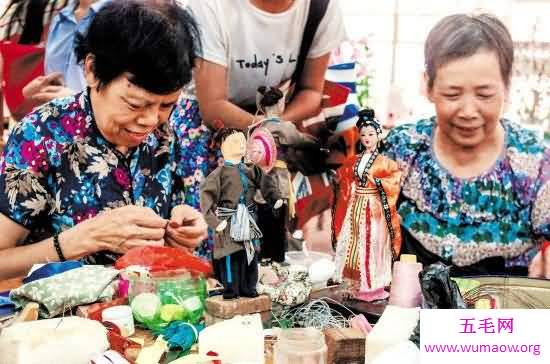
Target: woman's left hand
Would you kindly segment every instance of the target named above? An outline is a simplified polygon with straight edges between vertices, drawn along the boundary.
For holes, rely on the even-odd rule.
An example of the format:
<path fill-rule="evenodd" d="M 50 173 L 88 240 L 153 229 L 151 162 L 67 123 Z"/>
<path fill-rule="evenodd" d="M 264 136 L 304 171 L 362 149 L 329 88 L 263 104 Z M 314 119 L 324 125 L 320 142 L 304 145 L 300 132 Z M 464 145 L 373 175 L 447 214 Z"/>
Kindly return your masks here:
<path fill-rule="evenodd" d="M 207 236 L 207 225 L 203 216 L 201 213 L 190 206 L 186 205 L 178 205 L 172 209 L 170 220 L 166 228 L 165 240 L 167 244 L 174 247 L 186 249 L 192 252 Z"/>
<path fill-rule="evenodd" d="M 537 254 L 531 262 L 529 266 L 529 277 L 536 278 L 541 278 L 550 279 L 550 249 L 547 248 L 550 243 L 544 243 L 543 247 Z"/>

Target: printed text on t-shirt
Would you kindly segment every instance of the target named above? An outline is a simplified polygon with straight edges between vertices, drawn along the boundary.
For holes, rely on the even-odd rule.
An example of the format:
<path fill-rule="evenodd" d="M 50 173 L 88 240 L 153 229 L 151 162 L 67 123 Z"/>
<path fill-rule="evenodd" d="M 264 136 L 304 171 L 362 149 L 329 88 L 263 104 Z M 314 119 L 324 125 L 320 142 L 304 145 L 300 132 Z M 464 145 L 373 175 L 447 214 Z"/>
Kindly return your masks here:
<path fill-rule="evenodd" d="M 264 68 L 264 75 L 267 76 L 268 74 L 270 62 L 273 60 L 276 64 L 280 64 L 284 63 L 284 56 L 279 54 L 272 53 L 272 56 L 265 59 L 258 59 L 258 57 L 255 53 L 252 60 L 240 59 L 236 59 L 235 61 L 238 65 L 240 69 L 249 69 Z M 296 62 L 296 60 L 291 53 L 288 58 L 287 63 L 292 63 Z"/>

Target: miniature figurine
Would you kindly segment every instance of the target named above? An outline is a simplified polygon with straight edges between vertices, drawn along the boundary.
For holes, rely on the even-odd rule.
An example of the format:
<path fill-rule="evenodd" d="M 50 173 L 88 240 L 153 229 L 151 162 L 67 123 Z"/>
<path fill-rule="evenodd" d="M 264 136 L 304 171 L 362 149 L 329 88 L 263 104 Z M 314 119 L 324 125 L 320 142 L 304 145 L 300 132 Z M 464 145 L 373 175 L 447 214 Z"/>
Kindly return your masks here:
<path fill-rule="evenodd" d="M 257 190 L 261 190 L 267 201 L 275 202 L 275 206 L 282 206 L 279 195 L 272 178 L 264 173 L 259 167 L 246 165 L 243 160 L 246 152 L 247 144 L 244 132 L 238 129 L 227 128 L 219 131 L 218 138 L 221 143 L 221 151 L 224 158 L 224 164 L 218 167 L 208 175 L 201 185 L 200 206 L 208 225 L 215 231 L 214 236 L 213 260 L 216 278 L 224 285 L 223 298 L 228 299 L 243 297 L 257 297 L 256 285 L 258 280 L 258 251 L 262 233 L 256 223 L 256 207 L 253 199 Z"/>
<path fill-rule="evenodd" d="M 295 217 L 295 210 L 296 196 L 289 169 L 299 163 L 305 163 L 309 162 L 295 154 L 301 151 L 320 149 L 320 144 L 315 138 L 299 131 L 293 122 L 281 120 L 280 116 L 284 109 L 284 94 L 278 89 L 273 87 L 267 88 L 262 86 L 258 89 L 257 98 L 257 107 L 266 117 L 252 127 L 260 127 L 269 131 L 274 138 L 277 150 L 277 159 L 269 174 L 274 177 L 285 207 L 274 212 L 270 207 L 262 203 L 261 197 L 256 199 L 259 203 L 258 210 L 259 217 L 258 224 L 265 233 L 263 246 L 260 255 L 261 259 L 268 259 L 281 263 L 285 261 L 285 253 L 288 247 L 288 229 L 289 221 Z"/>
<path fill-rule="evenodd" d="M 344 281 L 350 283 L 357 299 L 371 301 L 387 298 L 389 294 L 383 289 L 391 283 L 392 261 L 398 256 L 401 245 L 401 234 L 396 204 L 400 189 L 400 179 L 401 173 L 396 162 L 378 153 L 378 146 L 381 129 L 372 109 L 366 109 L 359 112 L 356 126 L 359 130 L 360 138 L 358 145 L 359 154 L 346 159 L 344 163 L 336 172 L 336 180 L 339 186 L 339 192 L 335 197 L 333 224 L 333 238 L 336 244 L 336 268 L 334 280 L 340 282 Z"/>

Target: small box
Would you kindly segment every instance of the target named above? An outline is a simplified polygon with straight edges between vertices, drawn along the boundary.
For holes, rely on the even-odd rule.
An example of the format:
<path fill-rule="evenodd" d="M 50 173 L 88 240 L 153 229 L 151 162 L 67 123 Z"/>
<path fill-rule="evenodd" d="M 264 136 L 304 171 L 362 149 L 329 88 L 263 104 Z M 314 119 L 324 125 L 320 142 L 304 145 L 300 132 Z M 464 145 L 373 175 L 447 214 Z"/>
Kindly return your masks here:
<path fill-rule="evenodd" d="M 325 330 L 325 339 L 327 346 L 327 364 L 363 364 L 365 361 L 365 346 L 366 336 L 359 330 L 352 328 L 331 328 Z"/>
<path fill-rule="evenodd" d="M 216 296 L 206 299 L 206 311 L 211 316 L 222 319 L 229 319 L 239 315 L 246 315 L 256 313 L 270 312 L 272 308 L 270 296 L 263 295 L 253 298 L 241 298 L 228 300 L 224 300 L 222 296 Z"/>
<path fill-rule="evenodd" d="M 228 319 L 224 318 L 223 318 L 210 315 L 207 311 L 204 314 L 205 324 L 206 326 L 210 326 L 214 324 Z M 265 311 L 259 313 L 262 321 L 262 323 L 266 324 L 269 323 L 272 317 L 272 311 Z"/>

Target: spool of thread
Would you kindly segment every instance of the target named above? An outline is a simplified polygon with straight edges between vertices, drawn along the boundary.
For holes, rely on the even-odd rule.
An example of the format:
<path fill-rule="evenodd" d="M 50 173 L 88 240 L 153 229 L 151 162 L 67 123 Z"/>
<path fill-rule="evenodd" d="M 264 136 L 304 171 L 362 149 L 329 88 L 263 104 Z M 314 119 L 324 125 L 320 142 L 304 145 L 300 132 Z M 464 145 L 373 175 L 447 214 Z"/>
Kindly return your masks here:
<path fill-rule="evenodd" d="M 414 255 L 402 254 L 400 261 L 394 262 L 391 289 L 390 293 L 389 304 L 406 308 L 411 308 L 421 306 L 421 291 L 419 279 L 419 274 L 422 270 L 422 265 L 416 261 L 416 256 Z"/>
<path fill-rule="evenodd" d="M 360 314 L 350 319 L 350 326 L 353 328 L 360 330 L 365 336 L 368 335 L 373 328 L 366 318 L 363 314 Z"/>

